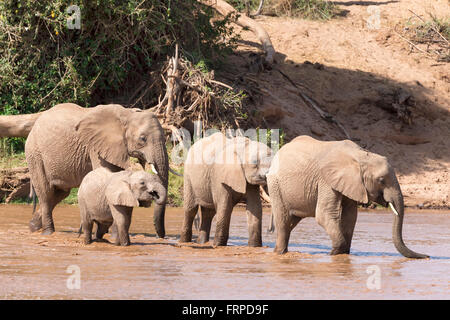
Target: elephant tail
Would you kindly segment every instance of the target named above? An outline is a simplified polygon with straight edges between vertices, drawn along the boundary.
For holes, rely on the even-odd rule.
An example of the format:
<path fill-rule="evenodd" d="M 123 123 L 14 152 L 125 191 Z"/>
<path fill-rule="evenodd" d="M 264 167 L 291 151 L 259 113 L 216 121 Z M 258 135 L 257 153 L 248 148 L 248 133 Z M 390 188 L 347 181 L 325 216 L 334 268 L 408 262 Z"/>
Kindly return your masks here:
<path fill-rule="evenodd" d="M 35 190 L 33 185 L 32 184 L 32 183 L 30 179 L 30 191 L 29 198 L 33 199 L 32 200 L 33 206 L 33 210 L 32 214 L 34 215 L 34 214 L 36 210 L 37 202 L 37 198 Z"/>
<path fill-rule="evenodd" d="M 82 225 L 80 225 L 80 227 L 78 231 L 78 238 L 81 236 L 82 232 Z"/>
<path fill-rule="evenodd" d="M 270 222 L 269 226 L 267 230 L 267 232 L 272 233 L 275 231 L 274 218 L 273 213 L 271 213 L 270 218 Z"/>

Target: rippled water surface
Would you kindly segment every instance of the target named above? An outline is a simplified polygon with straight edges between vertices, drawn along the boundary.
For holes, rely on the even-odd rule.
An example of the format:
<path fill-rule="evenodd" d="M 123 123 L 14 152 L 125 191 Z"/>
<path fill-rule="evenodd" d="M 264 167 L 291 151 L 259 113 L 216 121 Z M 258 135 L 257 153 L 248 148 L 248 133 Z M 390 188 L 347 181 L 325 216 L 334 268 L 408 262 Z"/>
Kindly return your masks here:
<path fill-rule="evenodd" d="M 31 217 L 31 205 L 0 205 L 0 298 L 7 299 L 232 299 L 450 299 L 450 213 L 442 211 L 426 212 L 406 212 L 404 231 L 404 242 L 415 251 L 428 254 L 432 258 L 425 260 L 413 260 L 402 257 L 393 246 L 391 238 L 392 214 L 385 212 L 359 212 L 350 255 L 329 256 L 331 240 L 314 219 L 305 219 L 293 230 L 288 253 L 281 256 L 273 253 L 275 234 L 263 234 L 264 248 L 246 248 L 248 238 L 245 212 L 238 209 L 232 215 L 229 247 L 213 248 L 209 243 L 201 246 L 194 244 L 178 245 L 177 241 L 182 221 L 182 209 L 170 208 L 166 211 L 166 240 L 157 239 L 152 224 L 152 209 L 134 209 L 131 231 L 132 246 L 128 247 L 117 247 L 109 243 L 94 243 L 85 247 L 77 234 L 80 221 L 78 206 L 58 206 L 54 213 L 56 231 L 51 237 L 28 232 L 28 222 Z M 80 289 L 68 289 L 75 283 L 68 270 L 80 270 Z M 269 211 L 264 214 L 263 229 L 267 228 L 269 221 Z"/>

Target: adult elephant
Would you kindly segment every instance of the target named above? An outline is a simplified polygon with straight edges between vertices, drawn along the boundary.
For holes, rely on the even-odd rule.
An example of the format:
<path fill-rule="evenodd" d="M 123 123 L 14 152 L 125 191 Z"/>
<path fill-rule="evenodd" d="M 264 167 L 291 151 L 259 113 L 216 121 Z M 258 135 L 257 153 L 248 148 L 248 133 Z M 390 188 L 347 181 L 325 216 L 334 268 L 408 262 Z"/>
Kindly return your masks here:
<path fill-rule="evenodd" d="M 200 232 L 198 242 L 203 243 L 209 241 L 210 230 L 213 217 L 217 215 L 216 233 L 214 239 L 214 246 L 226 246 L 228 240 L 231 215 L 233 208 L 239 201 L 246 199 L 249 236 L 248 246 L 262 246 L 261 232 L 262 226 L 262 207 L 259 192 L 259 185 L 266 185 L 266 177 L 272 157 L 271 149 L 265 144 L 243 137 L 227 138 L 221 133 L 216 133 L 198 141 L 189 149 L 184 168 L 184 220 L 180 238 L 180 242 L 190 242 L 192 238 L 192 227 L 193 221 L 199 207 L 201 208 Z"/>
<path fill-rule="evenodd" d="M 78 187 L 86 174 L 97 167 L 105 167 L 114 172 L 126 169 L 129 165 L 129 157 L 136 157 L 142 165 L 152 164 L 156 170 L 163 184 L 167 189 L 168 181 L 168 158 L 163 130 L 157 118 L 152 112 L 135 109 L 128 109 L 118 105 L 101 105 L 90 108 L 83 108 L 73 103 L 66 103 L 57 105 L 41 114 L 34 124 L 28 136 L 25 146 L 25 152 L 30 174 L 32 189 L 39 199 L 40 207 L 38 211 L 34 211 L 30 226 L 32 232 L 42 229 L 42 234 L 51 234 L 55 231 L 52 215 L 53 208 L 70 193 L 71 188 Z M 165 203 L 155 205 L 154 212 L 155 227 L 159 237 L 165 237 L 164 225 Z"/>
<path fill-rule="evenodd" d="M 357 202 L 366 203 L 373 201 L 384 206 L 390 206 L 395 214 L 393 226 L 393 241 L 396 248 L 403 256 L 410 258 L 427 258 L 428 256 L 417 253 L 407 248 L 402 239 L 402 229 L 404 214 L 404 204 L 401 190 L 393 168 L 389 164 L 386 158 L 374 153 L 368 152 L 349 140 L 339 141 L 319 141 L 307 136 L 299 136 L 281 148 L 274 158 L 267 178 L 277 236 L 275 252 L 280 253 L 286 252 L 291 231 L 303 217 L 315 217 L 318 223 L 325 229 L 332 241 L 331 255 L 349 253 L 354 229 L 357 217 Z"/>

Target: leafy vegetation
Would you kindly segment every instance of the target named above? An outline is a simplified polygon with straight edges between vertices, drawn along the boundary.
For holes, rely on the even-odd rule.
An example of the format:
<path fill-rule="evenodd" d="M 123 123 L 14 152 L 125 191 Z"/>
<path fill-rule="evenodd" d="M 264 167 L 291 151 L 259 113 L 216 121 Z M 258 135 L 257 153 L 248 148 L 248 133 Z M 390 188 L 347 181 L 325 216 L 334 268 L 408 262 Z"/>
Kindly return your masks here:
<path fill-rule="evenodd" d="M 173 50 L 175 43 L 179 44 L 186 56 L 196 62 L 212 65 L 229 53 L 234 43 L 229 18 L 215 18 L 213 10 L 195 0 L 94 0 L 81 0 L 76 2 L 80 13 L 80 29 L 74 25 L 74 12 L 67 9 L 75 3 L 68 0 L 5 0 L 0 2 L 0 115 L 32 113 L 44 110 L 58 103 L 71 102 L 86 106 L 112 102 L 134 107 L 147 108 L 156 104 L 161 88 L 154 87 L 143 94 L 136 95 L 136 88 L 142 85 L 149 87 L 160 74 L 154 72 Z M 23 151 L 23 140 L 7 139 L 7 144 L 17 151 Z"/>
<path fill-rule="evenodd" d="M 33 113 L 48 108 L 62 101 L 70 101 L 85 106 L 107 102 L 130 93 L 140 81 L 146 78 L 173 49 L 176 42 L 194 59 L 212 62 L 224 55 L 230 48 L 230 44 L 227 40 L 233 31 L 228 27 L 228 18 L 222 20 L 218 19 L 212 24 L 213 11 L 195 0 L 170 0 L 124 1 L 114 0 L 78 1 L 81 15 L 80 20 L 81 29 L 69 29 L 67 25 L 71 20 L 71 15 L 66 11 L 73 2 L 66 0 L 47 0 L 43 1 L 25 0 L 6 0 L 0 2 L 0 98 L 1 114 Z M 137 107 L 147 107 L 138 103 Z"/>
<path fill-rule="evenodd" d="M 450 62 L 450 18 L 442 18 L 442 19 L 430 14 L 430 20 L 425 20 L 416 15 L 413 17 L 417 19 L 410 19 L 406 25 L 405 31 L 407 37 L 415 44 L 419 44 L 427 46 L 422 51 L 436 57 L 438 61 L 445 62 Z"/>
<path fill-rule="evenodd" d="M 298 17 L 306 19 L 319 20 L 328 20 L 339 15 L 340 11 L 336 5 L 331 1 L 321 0 L 266 0 L 264 5 L 263 12 L 267 14 L 279 16 L 289 16 Z M 234 6 L 238 10 L 241 12 L 246 12 L 246 7 L 245 2 L 248 2 L 251 9 L 255 9 L 259 4 L 260 0 L 227 0 L 227 2 Z"/>

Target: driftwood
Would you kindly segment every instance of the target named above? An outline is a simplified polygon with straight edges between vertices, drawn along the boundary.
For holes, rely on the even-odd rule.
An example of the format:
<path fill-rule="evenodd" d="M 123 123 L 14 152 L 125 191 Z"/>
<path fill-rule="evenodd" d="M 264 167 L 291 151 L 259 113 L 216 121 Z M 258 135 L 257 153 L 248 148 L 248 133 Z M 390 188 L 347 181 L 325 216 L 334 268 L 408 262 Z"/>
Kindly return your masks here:
<path fill-rule="evenodd" d="M 157 105 L 149 109 L 157 116 L 165 130 L 171 131 L 174 137 L 182 144 L 182 133 L 178 128 L 183 127 L 188 128 L 194 119 L 202 123 L 202 128 L 206 129 L 215 127 L 220 130 L 224 130 L 228 128 L 241 128 L 243 124 L 250 125 L 251 120 L 245 117 L 249 113 L 244 102 L 250 95 L 227 84 L 215 79 L 214 71 L 206 72 L 199 67 L 194 65 L 180 54 L 181 50 L 176 45 L 174 56 L 169 58 L 161 71 L 161 86 L 166 86 L 164 96 Z"/>
<path fill-rule="evenodd" d="M 34 113 L 36 114 L 16 115 L 6 115 L 0 116 L 0 137 L 27 137 L 37 119 L 42 113 Z"/>
<path fill-rule="evenodd" d="M 275 52 L 273 45 L 268 34 L 261 25 L 254 20 L 249 17 L 244 15 L 240 15 L 234 22 L 242 27 L 247 28 L 253 32 L 261 43 L 264 51 L 265 51 L 265 61 L 269 66 L 273 63 Z M 221 14 L 225 16 L 238 13 L 231 5 L 222 0 L 200 0 L 200 2 L 213 8 Z"/>
<path fill-rule="evenodd" d="M 0 200 L 5 199 L 5 202 L 8 203 L 12 200 L 19 198 L 24 198 L 28 196 L 30 192 L 30 180 L 27 166 L 22 168 L 0 169 Z"/>

